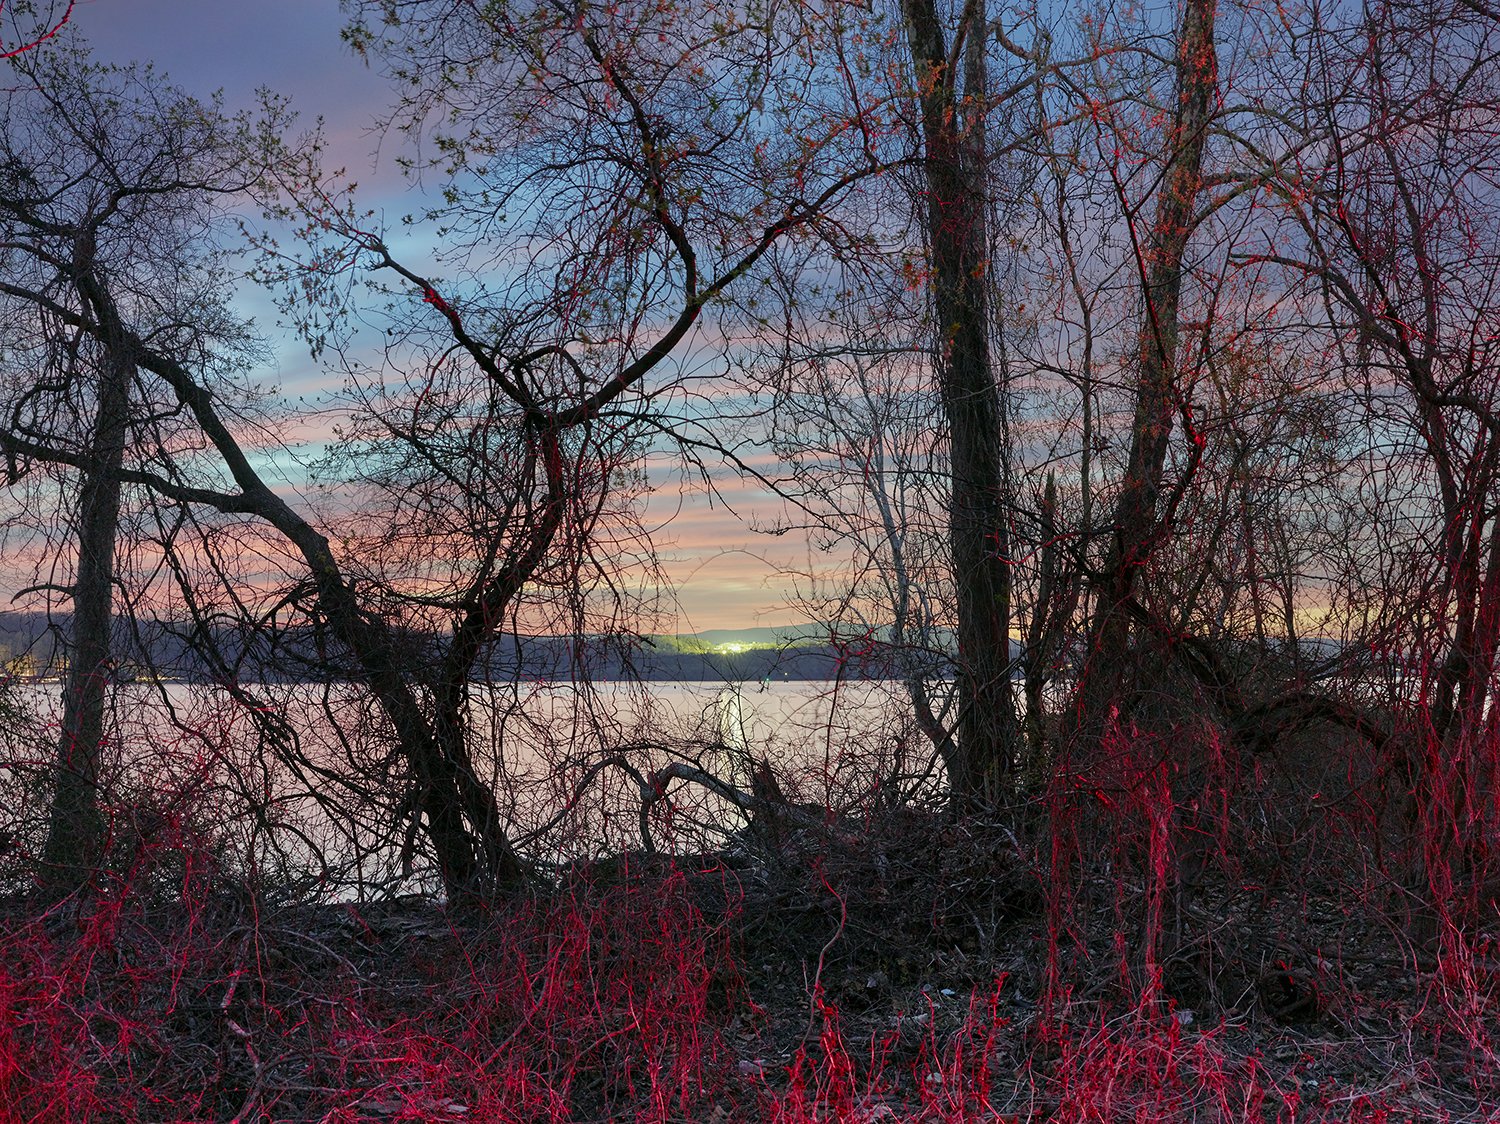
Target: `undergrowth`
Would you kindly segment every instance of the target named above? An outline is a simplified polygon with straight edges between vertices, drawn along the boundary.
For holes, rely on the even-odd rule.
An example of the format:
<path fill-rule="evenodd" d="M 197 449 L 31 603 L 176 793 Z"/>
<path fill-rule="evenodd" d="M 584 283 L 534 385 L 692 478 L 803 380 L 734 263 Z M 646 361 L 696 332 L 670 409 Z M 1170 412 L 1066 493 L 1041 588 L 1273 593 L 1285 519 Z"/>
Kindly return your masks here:
<path fill-rule="evenodd" d="M 571 869 L 546 888 L 502 902 L 447 908 L 428 900 L 266 907 L 226 888 L 228 874 L 188 839 L 158 843 L 92 892 L 45 908 L 13 898 L 0 922 L 0 1122 L 211 1120 L 764 1121 L 1275 1121 L 1493 1121 L 1500 1074 L 1494 1050 L 1498 974 L 1492 946 L 1451 942 L 1431 971 L 1415 967 L 1365 1006 L 1328 1007 L 1295 1027 L 1249 1005 L 1202 1018 L 1159 989 L 1128 997 L 1117 970 L 1046 995 L 1046 915 L 1014 918 L 995 946 L 963 955 L 947 934 L 923 941 L 893 934 L 885 945 L 859 941 L 848 908 L 866 908 L 831 860 L 800 884 L 784 862 L 780 874 L 706 857 Z M 813 883 L 840 911 L 797 911 Z M 757 931 L 751 917 L 781 914 Z"/>
<path fill-rule="evenodd" d="M 1161 1124 L 1439 1121 L 1500 1124 L 1500 914 L 1475 851 L 1415 841 L 1408 849 L 1355 799 L 1278 818 L 1264 801 L 1279 781 L 1268 766 L 1253 786 L 1231 772 L 1244 766 L 1197 744 L 1194 772 L 1172 755 L 1181 745 L 1113 731 L 1094 760 L 1059 763 L 1056 782 L 1021 816 L 990 822 L 909 808 L 755 823 L 719 851 L 625 856 L 540 870 L 529 890 L 447 903 L 421 895 L 349 902 L 276 888 L 232 861 L 234 837 L 203 810 L 126 814 L 92 883 L 62 899 L 13 881 L 0 903 L 0 1124 L 160 1121 L 819 1121 L 1035 1121 Z M 1412 869 L 1414 850 L 1427 880 L 1426 912 L 1411 907 L 1420 894 L 1388 872 Z M 1428 811 L 1422 830 L 1471 841 Z"/>

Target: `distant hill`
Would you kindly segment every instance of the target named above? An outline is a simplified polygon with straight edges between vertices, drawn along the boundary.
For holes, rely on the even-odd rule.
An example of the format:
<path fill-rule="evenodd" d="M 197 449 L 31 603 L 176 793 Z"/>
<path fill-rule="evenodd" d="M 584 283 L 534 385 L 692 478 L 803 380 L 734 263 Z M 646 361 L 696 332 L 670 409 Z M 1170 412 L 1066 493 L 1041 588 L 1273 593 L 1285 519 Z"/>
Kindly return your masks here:
<path fill-rule="evenodd" d="M 827 625 L 812 624 L 713 630 L 679 635 L 501 636 L 493 643 L 476 675 L 498 680 L 517 678 L 618 680 L 623 679 L 701 681 L 827 680 L 837 677 L 884 678 L 897 671 L 886 630 L 878 629 L 868 638 L 845 636 L 833 644 Z M 244 636 L 227 627 L 215 634 L 215 647 L 229 665 L 239 665 L 241 676 L 267 675 L 289 681 L 345 679 L 354 673 L 339 649 L 321 650 L 310 630 L 281 633 L 272 649 L 259 637 L 248 652 Z M 174 622 L 142 622 L 139 633 L 132 636 L 128 622 L 117 621 L 116 657 L 122 677 L 150 669 L 169 678 L 207 680 L 218 678 L 210 663 L 189 649 Z M 0 670 L 20 676 L 55 675 L 62 669 L 61 646 L 70 622 L 69 615 L 0 611 Z M 1331 662 L 1340 648 L 1333 640 L 1307 639 L 1301 642 L 1308 659 Z M 412 634 L 407 645 L 415 661 L 437 648 L 431 637 Z M 952 637 L 941 635 L 938 642 L 952 652 Z M 1011 641 L 1012 659 L 1022 655 L 1019 642 Z"/>
<path fill-rule="evenodd" d="M 666 638 L 681 641 L 691 641 L 706 646 L 720 646 L 732 644 L 742 644 L 748 646 L 784 646 L 808 641 L 819 642 L 827 639 L 829 629 L 825 626 L 814 624 L 804 624 L 795 626 L 757 627 L 734 629 L 713 629 Z"/>
<path fill-rule="evenodd" d="M 499 680 L 517 676 L 564 680 L 574 678 L 710 681 L 823 680 L 839 676 L 880 676 L 888 673 L 883 653 L 873 649 L 852 655 L 828 643 L 825 626 L 811 625 L 717 630 L 679 636 L 499 636 L 479 673 Z M 281 634 L 274 650 L 245 650 L 246 641 L 237 631 L 225 628 L 215 638 L 215 647 L 230 665 L 243 661 L 246 673 L 261 673 L 288 680 L 343 678 L 352 672 L 320 653 L 311 632 Z M 63 665 L 59 655 L 70 622 L 68 614 L 12 612 L 0 612 L 0 667 L 24 676 L 57 674 Z M 144 622 L 139 635 L 131 635 L 127 621 L 117 621 L 116 657 L 123 676 L 149 668 L 176 679 L 216 679 L 212 666 L 186 646 L 173 622 Z M 419 653 L 432 642 L 414 634 L 410 649 Z"/>

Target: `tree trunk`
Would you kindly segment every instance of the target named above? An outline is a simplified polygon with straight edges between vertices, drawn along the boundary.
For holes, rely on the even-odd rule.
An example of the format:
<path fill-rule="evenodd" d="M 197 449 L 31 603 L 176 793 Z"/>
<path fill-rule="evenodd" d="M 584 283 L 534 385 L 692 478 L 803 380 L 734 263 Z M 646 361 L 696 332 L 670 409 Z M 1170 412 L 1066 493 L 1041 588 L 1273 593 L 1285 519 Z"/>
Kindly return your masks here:
<path fill-rule="evenodd" d="M 1017 760 L 1018 727 L 1010 681 L 1011 580 L 1006 516 L 1005 437 L 1003 409 L 991 364 L 985 137 L 986 87 L 983 62 L 986 19 L 982 0 L 966 4 L 957 36 L 967 38 L 962 92 L 958 87 L 934 0 L 904 0 L 903 9 L 920 97 L 934 312 L 938 335 L 937 374 L 949 436 L 952 477 L 949 538 L 956 593 L 960 700 L 957 743 L 946 762 L 955 801 L 963 808 L 993 803 L 1009 786 Z"/>
<path fill-rule="evenodd" d="M 1056 664 L 1063 654 L 1067 623 L 1073 618 L 1079 594 L 1077 573 L 1065 572 L 1059 560 L 1056 483 L 1054 474 L 1049 470 L 1041 510 L 1040 530 L 1042 542 L 1038 588 L 1026 641 L 1024 690 L 1025 704 L 1024 727 L 1027 751 L 1023 782 L 1029 790 L 1040 791 L 1048 776 L 1047 759 L 1048 733 L 1044 719 L 1044 690 L 1057 674 Z"/>
<path fill-rule="evenodd" d="M 418 806 L 447 891 L 451 897 L 487 887 L 516 884 L 525 876 L 522 865 L 502 827 L 492 790 L 476 774 L 456 722 L 440 730 L 435 716 L 425 712 L 411 681 L 417 677 L 409 659 L 400 653 L 398 639 L 379 617 L 364 612 L 327 539 L 263 482 L 216 411 L 210 395 L 173 359 L 142 349 L 140 363 L 164 379 L 218 450 L 242 492 L 239 496 L 201 492 L 183 496 L 228 511 L 250 512 L 270 524 L 294 546 L 308 567 L 321 609 L 333 634 L 353 655 L 369 688 L 389 720 L 418 788 Z"/>
<path fill-rule="evenodd" d="M 457 723 L 440 727 L 425 714 L 409 681 L 410 670 L 398 656 L 396 640 L 385 624 L 362 613 L 356 597 L 334 561 L 327 539 L 282 504 L 279 529 L 296 545 L 313 572 L 319 603 L 334 633 L 356 658 L 371 690 L 389 719 L 419 788 L 418 803 L 449 896 L 464 894 L 485 886 L 517 884 L 523 877 L 523 868 L 503 830 L 492 791 L 475 773 Z"/>
<path fill-rule="evenodd" d="M 1214 34 L 1215 0 L 1188 0 L 1178 43 L 1177 66 L 1178 101 L 1168 139 L 1170 149 L 1154 227 L 1141 267 L 1144 293 L 1135 406 L 1129 459 L 1114 518 L 1114 537 L 1104 572 L 1081 689 L 1084 729 L 1099 731 L 1111 704 L 1121 702 L 1129 656 L 1130 617 L 1127 611 L 1142 571 L 1165 534 L 1159 500 L 1178 390 L 1179 307 L 1183 280 L 1183 258 L 1194 227 L 1197 201 L 1202 185 L 1202 161 L 1210 125 L 1217 108 L 1217 65 Z"/>
<path fill-rule="evenodd" d="M 89 877 L 102 852 L 106 830 L 98 800 L 104 713 L 110 668 L 115 540 L 119 516 L 121 488 L 119 477 L 126 442 L 130 388 L 135 367 L 125 347 L 117 341 L 109 346 L 99 384 L 95 418 L 79 499 L 77 533 L 78 554 L 72 597 L 70 661 L 63 696 L 63 712 L 57 752 L 56 779 L 44 855 L 47 878 L 59 888 L 70 890 L 81 886 Z"/>

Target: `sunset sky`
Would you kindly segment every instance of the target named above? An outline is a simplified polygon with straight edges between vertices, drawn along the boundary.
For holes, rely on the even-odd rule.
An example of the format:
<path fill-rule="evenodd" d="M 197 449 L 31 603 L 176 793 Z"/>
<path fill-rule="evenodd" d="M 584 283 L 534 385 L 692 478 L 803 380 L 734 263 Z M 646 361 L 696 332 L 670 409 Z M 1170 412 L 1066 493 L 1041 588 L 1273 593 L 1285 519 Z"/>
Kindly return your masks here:
<path fill-rule="evenodd" d="M 182 0 L 81 0 L 74 12 L 75 29 L 90 43 L 98 59 L 115 62 L 150 61 L 174 83 L 201 97 L 222 88 L 227 109 L 252 108 L 256 89 L 265 86 L 290 97 L 303 125 L 323 117 L 329 167 L 343 166 L 360 185 L 360 203 L 397 216 L 420 205 L 394 165 L 401 140 L 372 133 L 373 117 L 388 106 L 391 92 L 377 71 L 359 62 L 339 39 L 343 19 L 336 0 L 258 0 L 252 3 Z M 681 615 L 664 623 L 665 632 L 800 623 L 802 614 L 778 609 L 787 592 L 781 566 L 807 567 L 806 544 L 794 534 L 775 538 L 754 534 L 724 508 L 711 508 L 700 495 L 689 495 L 656 544 L 672 578 L 680 585 Z M 317 368 L 298 339 L 275 329 L 275 313 L 262 293 L 247 284 L 240 305 L 274 339 L 277 365 L 262 377 L 279 384 L 287 395 L 312 398 L 339 380 L 335 373 Z M 777 509 L 741 490 L 738 505 L 772 519 Z M 676 492 L 659 496 L 651 508 L 656 522 L 680 506 Z"/>

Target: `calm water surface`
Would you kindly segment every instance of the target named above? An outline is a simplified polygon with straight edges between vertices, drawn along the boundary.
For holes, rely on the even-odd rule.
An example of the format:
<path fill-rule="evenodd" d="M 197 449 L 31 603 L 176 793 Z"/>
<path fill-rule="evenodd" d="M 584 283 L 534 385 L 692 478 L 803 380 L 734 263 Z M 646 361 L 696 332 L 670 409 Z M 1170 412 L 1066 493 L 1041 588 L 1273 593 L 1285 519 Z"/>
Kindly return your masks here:
<path fill-rule="evenodd" d="M 477 769 L 500 792 L 508 830 L 531 858 L 545 862 L 640 845 L 640 790 L 620 761 L 644 775 L 674 760 L 686 763 L 747 789 L 752 758 L 772 761 L 789 797 L 840 807 L 856 803 L 882 778 L 905 776 L 909 785 L 932 784 L 930 751 L 911 726 L 903 686 L 895 682 L 754 681 L 741 684 L 663 681 L 642 683 L 475 685 L 467 740 Z M 114 783 L 141 803 L 168 800 L 233 836 L 245 853 L 288 874 L 309 863 L 333 883 L 389 886 L 422 878 L 412 792 L 377 711 L 356 687 L 294 684 L 258 689 L 248 702 L 206 685 L 130 683 L 111 687 L 108 754 Z M 657 808 L 650 827 L 656 845 L 684 849 L 713 845 L 742 823 L 732 806 L 699 785 L 677 780 Z M 22 696 L 46 726 L 55 730 L 60 709 L 60 683 L 27 685 Z"/>

